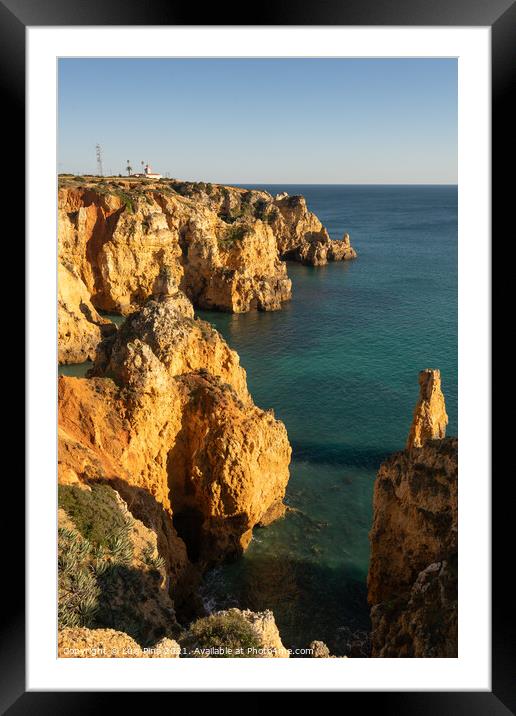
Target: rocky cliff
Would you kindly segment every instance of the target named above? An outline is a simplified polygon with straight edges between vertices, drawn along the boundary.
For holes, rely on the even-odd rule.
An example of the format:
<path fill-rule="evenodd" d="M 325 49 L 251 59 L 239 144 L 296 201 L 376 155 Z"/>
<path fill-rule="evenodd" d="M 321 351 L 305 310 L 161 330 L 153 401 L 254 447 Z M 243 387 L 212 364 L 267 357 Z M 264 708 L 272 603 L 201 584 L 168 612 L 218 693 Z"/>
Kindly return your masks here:
<path fill-rule="evenodd" d="M 368 580 L 368 597 L 371 608 L 372 634 L 372 655 L 376 657 L 452 657 L 457 655 L 457 506 L 458 442 L 456 438 L 444 438 L 446 416 L 438 371 L 421 371 L 420 376 L 420 395 L 406 449 L 391 456 L 380 467 L 374 488 L 373 523 L 370 534 L 371 556 Z"/>
<path fill-rule="evenodd" d="M 345 233 L 341 241 L 331 239 L 326 229 L 315 215 L 308 210 L 305 198 L 301 196 L 283 196 L 275 200 L 274 205 L 279 211 L 272 223 L 277 242 L 280 255 L 309 265 L 320 266 L 332 261 L 350 260 L 357 257 L 355 250 L 351 247 L 349 235 Z"/>
<path fill-rule="evenodd" d="M 59 478 L 64 483 L 111 480 L 137 518 L 157 529 L 159 547 L 172 579 L 180 582 L 189 562 L 204 566 L 241 553 L 250 540 L 253 526 L 266 519 L 272 510 L 279 516 L 288 479 L 291 450 L 284 425 L 269 412 L 255 407 L 247 389 L 245 375 L 237 356 L 210 325 L 183 312 L 186 302 L 170 298 L 159 301 L 150 300 L 140 311 L 132 314 L 118 332 L 101 343 L 90 378 L 59 378 Z"/>
<path fill-rule="evenodd" d="M 208 323 L 194 318 L 194 306 L 238 312 L 279 309 L 292 292 L 283 257 L 317 265 L 355 257 L 347 238 L 335 243 L 301 197 L 273 197 L 265 192 L 203 184 L 91 179 L 62 181 L 59 192 L 59 248 L 58 333 L 60 363 L 94 362 L 86 378 L 59 377 L 58 393 L 60 656 L 74 646 L 89 656 L 121 649 L 146 657 L 145 647 L 161 645 L 155 656 L 167 655 L 183 627 L 204 612 L 196 590 L 205 568 L 240 555 L 248 545 L 255 525 L 266 525 L 283 514 L 291 451 L 284 425 L 273 414 L 254 405 L 239 358 Z M 229 641 L 236 635 L 278 653 L 283 648 L 271 613 L 219 614 L 217 624 Z M 107 311 L 126 317 L 119 329 L 103 315 Z M 212 622 L 189 630 L 205 637 L 213 628 Z"/>
<path fill-rule="evenodd" d="M 67 627 L 60 630 L 58 637 L 58 655 L 62 658 L 209 658 L 217 657 L 224 658 L 240 657 L 247 658 L 289 658 L 289 652 L 283 645 L 272 612 L 253 612 L 248 610 L 230 609 L 193 621 L 188 630 L 183 630 L 177 640 L 164 637 L 151 646 L 142 646 L 125 632 L 103 628 L 93 629 L 85 627 Z"/>
<path fill-rule="evenodd" d="M 419 377 L 419 398 L 415 408 L 413 419 L 406 446 L 408 450 L 414 447 L 422 447 L 428 440 L 444 438 L 446 433 L 446 427 L 448 423 L 448 417 L 446 412 L 444 396 L 441 389 L 441 382 L 440 371 L 435 369 L 428 369 L 420 372 Z"/>
<path fill-rule="evenodd" d="M 97 347 L 104 336 L 114 332 L 116 328 L 112 322 L 100 316 L 90 301 L 90 294 L 72 264 L 58 263 L 58 360 L 60 364 L 79 363 L 94 359 Z"/>
<path fill-rule="evenodd" d="M 97 311 L 112 312 L 126 315 L 140 307 L 148 298 L 166 295 L 180 288 L 197 307 L 241 313 L 253 310 L 276 310 L 291 297 L 291 284 L 283 257 L 319 266 L 329 261 L 350 259 L 356 256 L 346 234 L 342 241 L 331 240 L 318 218 L 308 210 L 303 196 L 273 198 L 269 193 L 216 185 L 162 180 L 156 183 L 134 179 L 106 180 L 91 178 L 61 179 L 58 200 L 58 250 L 60 262 L 74 272 L 74 279 L 67 275 L 62 285 L 73 284 L 73 291 L 59 308 L 60 334 L 70 334 L 71 349 L 60 353 L 61 362 L 74 362 L 77 357 L 91 354 L 91 346 L 102 322 Z M 71 305 L 71 299 L 80 289 L 79 305 Z M 76 339 L 83 331 L 84 345 Z"/>

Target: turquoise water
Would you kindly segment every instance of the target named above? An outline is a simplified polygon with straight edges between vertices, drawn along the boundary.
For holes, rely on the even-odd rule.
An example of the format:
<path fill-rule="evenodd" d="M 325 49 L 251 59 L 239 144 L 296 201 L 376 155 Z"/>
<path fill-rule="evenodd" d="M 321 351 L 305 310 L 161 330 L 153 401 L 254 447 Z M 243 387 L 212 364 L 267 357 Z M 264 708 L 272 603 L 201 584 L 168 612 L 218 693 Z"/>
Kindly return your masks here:
<path fill-rule="evenodd" d="M 286 501 L 293 510 L 283 519 L 265 529 L 256 529 L 251 545 L 241 561 L 215 569 L 205 578 L 205 597 L 213 609 L 235 604 L 255 610 L 269 608 L 274 612 L 285 646 L 304 647 L 313 639 L 322 639 L 338 654 L 349 652 L 350 632 L 366 632 L 369 626 L 366 594 L 372 491 L 376 471 L 384 456 L 404 446 L 418 392 L 418 370 L 428 367 L 440 368 L 450 422 L 448 434 L 457 434 L 457 191 L 455 187 L 264 186 L 271 192 L 301 193 L 335 239 L 347 231 L 360 257 L 355 261 L 315 268 L 289 263 L 288 271 L 293 283 L 293 298 L 280 312 L 237 315 L 198 311 L 199 315 L 214 324 L 240 356 L 255 403 L 265 408 L 273 407 L 277 417 L 285 422 L 294 452 Z"/>
<path fill-rule="evenodd" d="M 58 365 L 58 375 L 62 375 L 72 377 L 84 377 L 89 369 L 93 367 L 93 361 L 85 361 L 85 362 L 76 364 Z"/>
<path fill-rule="evenodd" d="M 93 367 L 93 361 L 86 361 L 82 363 L 63 365 L 58 365 L 58 375 L 61 375 L 73 377 L 85 377 L 88 370 Z M 119 327 L 124 321 L 126 317 L 116 314 L 111 314 L 102 312 L 103 316 L 111 321 Z"/>

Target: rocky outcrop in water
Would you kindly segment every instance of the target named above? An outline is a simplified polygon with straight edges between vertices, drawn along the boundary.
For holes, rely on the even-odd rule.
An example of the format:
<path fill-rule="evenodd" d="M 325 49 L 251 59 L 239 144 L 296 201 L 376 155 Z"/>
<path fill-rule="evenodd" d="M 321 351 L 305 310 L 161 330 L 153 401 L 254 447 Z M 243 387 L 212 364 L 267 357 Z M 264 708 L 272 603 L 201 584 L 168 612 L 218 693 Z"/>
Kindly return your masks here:
<path fill-rule="evenodd" d="M 342 241 L 332 241 L 317 217 L 308 211 L 304 197 L 274 198 L 266 192 L 207 184 L 182 182 L 82 179 L 62 179 L 59 191 L 58 250 L 60 261 L 72 269 L 81 291 L 76 304 L 71 304 L 71 295 L 58 308 L 64 336 L 69 330 L 68 313 L 80 318 L 85 334 L 83 345 L 71 350 L 70 356 L 90 355 L 94 336 L 102 322 L 96 311 L 114 312 L 126 315 L 142 306 L 148 298 L 169 295 L 180 288 L 197 307 L 241 313 L 253 310 L 278 310 L 291 296 L 291 284 L 283 257 L 314 265 L 356 257 L 346 234 Z M 69 342 L 74 346 L 80 331 L 76 327 Z"/>
<path fill-rule="evenodd" d="M 204 568 L 240 555 L 248 545 L 255 525 L 265 526 L 282 516 L 291 450 L 284 425 L 252 402 L 238 357 L 210 325 L 194 318 L 193 306 L 236 312 L 279 309 L 292 293 L 284 257 L 315 265 L 356 256 L 346 235 L 341 243 L 332 241 L 318 219 L 308 211 L 304 198 L 206 184 L 90 179 L 62 180 L 59 193 L 59 363 L 95 361 L 87 378 L 59 378 L 59 492 L 86 510 L 84 494 L 93 493 L 97 509 L 84 534 L 69 513 L 60 509 L 61 583 L 60 654 L 68 643 L 133 647 L 173 640 L 179 627 L 203 612 L 196 589 Z M 272 613 L 241 612 L 268 652 L 283 650 Z M 114 531 L 113 499 L 131 523 L 132 536 Z M 118 330 L 101 312 L 121 313 L 127 319 Z M 74 583 L 72 558 L 80 562 L 81 583 Z M 90 534 L 94 521 L 103 536 Z M 141 538 L 145 544 L 145 557 L 137 542 Z"/>
<path fill-rule="evenodd" d="M 137 308 L 148 298 L 159 294 L 164 272 L 168 281 L 182 289 L 197 306 L 244 313 L 252 309 L 273 310 L 280 308 L 282 302 L 290 298 L 291 283 L 286 274 L 286 266 L 279 259 L 275 238 L 270 225 L 250 214 L 232 220 L 223 212 L 224 208 L 204 194 L 188 196 L 175 192 L 170 185 L 138 186 L 133 183 L 113 182 L 106 185 L 94 184 L 90 187 L 61 188 L 60 192 L 59 235 L 60 254 L 76 266 L 91 295 L 92 302 L 98 309 L 126 314 Z"/>
<path fill-rule="evenodd" d="M 380 467 L 375 484 L 373 508 L 373 525 L 370 533 L 371 555 L 368 579 L 368 599 L 371 606 L 372 636 L 372 655 L 376 657 L 452 657 L 457 655 L 457 508 L 458 442 L 456 438 L 444 438 L 444 420 L 445 412 L 438 371 L 424 371 L 420 374 L 421 398 L 416 409 L 407 449 L 391 456 Z M 433 437 L 438 429 L 441 438 Z"/>
<path fill-rule="evenodd" d="M 281 505 L 289 475 L 290 447 L 284 425 L 253 404 L 246 387 L 245 374 L 236 355 L 210 325 L 179 312 L 176 300 L 150 301 L 141 311 L 131 315 L 116 334 L 102 343 L 90 379 L 59 378 L 59 471 L 61 482 L 111 480 L 137 518 L 155 527 L 162 556 L 167 560 L 168 573 L 178 582 L 191 562 L 204 566 L 241 553 L 250 541 L 252 529 L 269 511 Z"/>
<path fill-rule="evenodd" d="M 444 396 L 441 389 L 441 380 L 440 371 L 435 369 L 427 369 L 420 372 L 419 379 L 420 395 L 414 413 L 413 419 L 406 446 L 408 450 L 414 447 L 422 447 L 428 440 L 445 438 L 448 421 Z"/>
<path fill-rule="evenodd" d="M 305 198 L 301 196 L 285 196 L 275 200 L 274 205 L 280 212 L 272 222 L 273 229 L 276 236 L 280 255 L 305 264 L 316 266 L 321 266 L 333 261 L 350 260 L 356 258 L 357 254 L 351 246 L 349 235 L 345 233 L 341 241 L 332 240 L 326 229 L 315 215 L 308 210 Z"/>

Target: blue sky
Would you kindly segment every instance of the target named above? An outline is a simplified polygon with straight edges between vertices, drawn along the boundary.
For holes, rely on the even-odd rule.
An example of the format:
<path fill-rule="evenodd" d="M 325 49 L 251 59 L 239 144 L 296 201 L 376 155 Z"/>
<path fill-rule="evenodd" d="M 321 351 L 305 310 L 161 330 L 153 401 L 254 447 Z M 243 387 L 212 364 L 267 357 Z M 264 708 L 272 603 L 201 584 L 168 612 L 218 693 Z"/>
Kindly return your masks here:
<path fill-rule="evenodd" d="M 124 173 L 127 158 L 136 172 L 144 160 L 150 162 L 153 170 L 181 179 L 237 183 L 457 183 L 457 61 L 453 59 L 63 59 L 59 61 L 58 171 L 96 174 L 95 144 L 102 144 L 104 173 Z"/>

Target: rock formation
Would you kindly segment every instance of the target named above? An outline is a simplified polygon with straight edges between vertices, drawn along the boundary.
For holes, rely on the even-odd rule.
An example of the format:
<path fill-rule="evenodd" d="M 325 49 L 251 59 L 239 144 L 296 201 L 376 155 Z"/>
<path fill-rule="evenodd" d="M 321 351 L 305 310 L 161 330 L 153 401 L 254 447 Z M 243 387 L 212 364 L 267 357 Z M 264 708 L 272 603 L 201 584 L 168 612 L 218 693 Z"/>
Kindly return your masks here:
<path fill-rule="evenodd" d="M 183 625 L 203 613 L 196 588 L 204 568 L 239 555 L 248 546 L 254 525 L 266 525 L 283 515 L 291 452 L 285 428 L 273 413 L 254 406 L 238 356 L 209 324 L 194 318 L 193 306 L 236 312 L 278 309 L 292 294 L 284 257 L 315 265 L 356 256 L 346 234 L 341 242 L 333 241 L 302 198 L 199 183 L 91 179 L 62 179 L 59 192 L 58 249 L 59 264 L 58 329 L 60 363 L 94 362 L 86 378 L 59 377 L 58 394 L 60 628 L 59 651 L 60 656 L 115 656 L 104 652 L 125 649 L 123 656 L 168 656 Z M 286 656 L 271 612 L 241 612 L 270 656 Z M 127 317 L 119 329 L 101 313 L 116 313 Z M 66 653 L 70 646 L 83 653 Z M 159 646 L 155 654 L 144 649 Z"/>
<path fill-rule="evenodd" d="M 72 265 L 66 265 L 59 261 L 58 268 L 58 361 L 62 364 L 79 363 L 94 359 L 97 346 L 103 337 L 116 331 L 115 324 L 99 315 L 91 303 L 89 293 Z"/>
<path fill-rule="evenodd" d="M 176 640 L 164 637 L 151 646 L 143 647 L 126 633 L 118 630 L 101 628 L 95 629 L 83 627 L 66 627 L 58 631 L 58 656 L 62 658 L 178 658 L 187 655 L 194 645 L 187 646 L 188 642 L 182 640 L 189 635 L 185 632 L 180 644 Z M 248 656 L 255 658 L 289 658 L 289 651 L 283 645 L 272 612 L 253 612 L 248 610 L 231 609 L 214 613 L 211 617 L 217 617 L 227 621 L 230 628 L 236 617 L 251 628 L 255 635 L 256 645 Z M 210 647 L 215 650 L 223 649 L 227 646 L 224 642 L 224 633 L 212 635 Z M 191 626 L 195 629 L 196 625 L 206 620 L 202 618 L 201 622 L 194 622 Z M 235 634 L 230 631 L 227 635 L 234 640 Z M 207 649 L 205 644 L 198 650 Z"/>
<path fill-rule="evenodd" d="M 314 658 L 331 658 L 330 650 L 326 644 L 321 641 L 315 640 L 310 643 L 309 648 L 311 651 L 310 657 Z"/>
<path fill-rule="evenodd" d="M 409 448 L 390 457 L 380 467 L 374 488 L 373 523 L 370 535 L 371 555 L 368 579 L 368 599 L 371 606 L 372 636 L 372 655 L 378 657 L 452 657 L 457 655 L 457 504 L 458 442 L 456 438 L 444 438 L 445 412 L 438 371 L 424 371 L 420 374 L 421 396 L 410 433 Z M 436 430 L 442 437 L 434 438 Z"/>
<path fill-rule="evenodd" d="M 444 396 L 441 389 L 441 382 L 440 371 L 435 369 L 427 369 L 420 372 L 419 377 L 420 395 L 414 413 L 413 420 L 406 445 L 407 449 L 423 446 L 428 440 L 445 438 L 448 417 L 446 412 Z"/>
<path fill-rule="evenodd" d="M 90 294 L 92 303 L 97 309 L 125 314 L 129 312 L 154 293 L 156 282 L 160 283 L 160 274 L 165 267 L 171 278 L 178 284 L 183 274 L 180 258 L 181 250 L 178 240 L 178 232 L 170 229 L 165 215 L 151 194 L 147 195 L 135 191 L 129 195 L 116 185 L 93 184 L 60 189 L 58 196 L 58 251 L 61 258 L 74 266 Z"/>
<path fill-rule="evenodd" d="M 279 209 L 279 214 L 272 222 L 272 227 L 277 238 L 278 248 L 281 256 L 307 264 L 315 266 L 325 265 L 330 261 L 337 261 L 354 259 L 357 255 L 355 251 L 351 246 L 349 235 L 344 233 L 342 241 L 331 240 L 327 231 L 316 216 L 308 210 L 304 196 L 287 196 L 278 198 L 274 202 L 274 206 Z"/>
<path fill-rule="evenodd" d="M 268 610 L 261 612 L 254 612 L 250 610 L 240 610 L 235 608 L 225 611 L 217 612 L 218 615 L 237 614 L 250 624 L 257 635 L 261 643 L 261 647 L 256 655 L 257 658 L 289 658 L 289 651 L 284 647 L 272 612 Z"/>
<path fill-rule="evenodd" d="M 187 566 L 186 544 L 189 560 L 204 566 L 241 553 L 251 539 L 252 529 L 267 513 L 281 505 L 286 488 L 291 450 L 283 424 L 253 404 L 246 387 L 245 374 L 235 354 L 210 325 L 179 313 L 176 300 L 150 301 L 141 311 L 130 316 L 120 330 L 102 343 L 90 379 L 59 378 L 59 472 L 62 482 L 112 480 L 135 516 L 156 529 L 160 551 L 174 580 L 178 581 Z"/>
<path fill-rule="evenodd" d="M 105 322 L 96 311 L 103 311 L 127 315 L 142 306 L 148 298 L 173 294 L 179 287 L 198 307 L 240 313 L 252 310 L 278 310 L 291 296 L 291 283 L 283 257 L 319 266 L 329 261 L 350 259 L 356 256 L 346 233 L 342 241 L 331 240 L 318 218 L 308 210 L 304 198 L 283 196 L 276 199 L 266 192 L 207 184 L 172 181 L 148 182 L 90 179 L 61 180 L 58 209 L 58 253 L 61 262 L 74 276 L 63 275 L 63 291 L 68 292 L 59 305 L 59 318 L 63 336 L 69 335 L 70 350 L 62 349 L 64 362 L 90 355 L 95 336 Z M 77 345 L 81 327 L 84 331 L 83 345 Z"/>
<path fill-rule="evenodd" d="M 180 654 L 180 646 L 176 641 L 165 638 L 156 643 L 153 647 L 143 648 L 133 639 L 123 632 L 111 629 L 92 629 L 81 627 L 83 628 L 64 628 L 58 632 L 58 657 L 63 658 L 178 658 Z"/>

